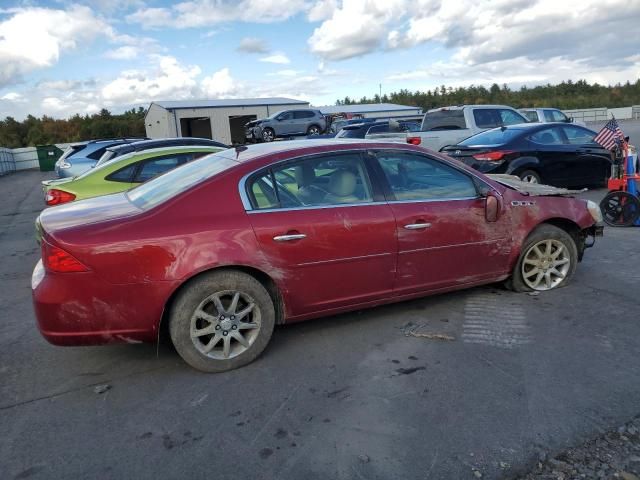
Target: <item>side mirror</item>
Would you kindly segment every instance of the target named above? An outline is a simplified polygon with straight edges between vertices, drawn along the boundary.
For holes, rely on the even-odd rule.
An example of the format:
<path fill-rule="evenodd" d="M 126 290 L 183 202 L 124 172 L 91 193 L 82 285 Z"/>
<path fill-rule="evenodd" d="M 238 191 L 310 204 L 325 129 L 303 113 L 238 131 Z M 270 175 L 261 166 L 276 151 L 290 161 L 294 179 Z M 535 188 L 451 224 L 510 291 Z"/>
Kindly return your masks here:
<path fill-rule="evenodd" d="M 486 195 L 485 212 L 485 217 L 487 222 L 495 222 L 499 218 L 501 209 L 501 201 L 491 192 Z"/>

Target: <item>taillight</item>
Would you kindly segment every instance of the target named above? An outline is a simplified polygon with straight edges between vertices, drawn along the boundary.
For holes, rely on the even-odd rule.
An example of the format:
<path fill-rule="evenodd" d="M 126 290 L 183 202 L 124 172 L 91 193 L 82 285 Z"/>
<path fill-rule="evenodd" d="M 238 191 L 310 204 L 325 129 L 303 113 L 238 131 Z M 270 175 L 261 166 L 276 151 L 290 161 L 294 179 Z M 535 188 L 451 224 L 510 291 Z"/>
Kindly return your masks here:
<path fill-rule="evenodd" d="M 51 245 L 43 240 L 42 243 L 42 259 L 45 268 L 50 271 L 60 273 L 83 272 L 89 271 L 89 269 L 70 254 L 61 248 Z"/>
<path fill-rule="evenodd" d="M 494 151 L 492 152 L 487 152 L 474 155 L 473 154 L 473 158 L 480 161 L 499 161 L 503 159 L 503 157 L 514 152 L 510 151 Z"/>
<path fill-rule="evenodd" d="M 76 197 L 74 194 L 60 190 L 55 189 L 51 189 L 46 192 L 45 201 L 46 205 L 52 206 L 61 204 L 73 201 Z"/>
<path fill-rule="evenodd" d="M 407 143 L 414 145 L 420 145 L 421 143 L 421 137 L 408 137 L 407 139 Z"/>

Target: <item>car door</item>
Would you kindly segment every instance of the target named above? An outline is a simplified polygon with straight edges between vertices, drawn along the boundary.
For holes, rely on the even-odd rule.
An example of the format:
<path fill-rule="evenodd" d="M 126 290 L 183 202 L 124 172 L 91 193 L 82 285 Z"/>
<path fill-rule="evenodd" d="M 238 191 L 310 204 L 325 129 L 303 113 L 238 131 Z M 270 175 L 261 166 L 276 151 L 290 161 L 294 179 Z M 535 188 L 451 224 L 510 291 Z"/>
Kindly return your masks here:
<path fill-rule="evenodd" d="M 527 138 L 535 155 L 539 162 L 538 172 L 540 175 L 543 183 L 558 186 L 564 186 L 568 185 L 570 181 L 573 158 L 572 150 L 567 148 L 564 137 L 559 126 L 549 126 L 533 133 Z"/>
<path fill-rule="evenodd" d="M 572 156 L 569 166 L 568 176 L 572 185 L 582 185 L 601 184 L 605 179 L 609 177 L 611 168 L 611 155 L 598 144 L 593 141 L 595 133 L 589 129 L 574 125 L 563 125 L 561 128 L 564 135 L 566 137 L 567 151 L 571 152 Z"/>
<path fill-rule="evenodd" d="M 292 111 L 282 113 L 276 117 L 276 122 L 274 126 L 275 127 L 276 135 L 281 136 L 291 135 L 291 134 L 295 133 L 295 122 Z"/>
<path fill-rule="evenodd" d="M 301 110 L 297 111 L 293 111 L 293 115 L 294 121 L 291 133 L 294 134 L 301 134 L 306 133 L 308 128 L 310 125 L 310 120 L 314 117 L 313 112 L 306 110 Z"/>
<path fill-rule="evenodd" d="M 290 301 L 286 308 L 293 317 L 376 300 L 392 294 L 396 256 L 396 230 L 394 216 L 379 192 L 374 191 L 360 152 L 329 153 L 288 161 L 258 172 L 247 179 L 246 188 L 252 207 L 248 214 L 261 249 L 271 267 L 271 274 L 281 280 Z"/>
<path fill-rule="evenodd" d="M 439 160 L 422 154 L 403 151 L 381 150 L 374 153 L 381 176 L 386 182 L 386 195 L 396 220 L 398 244 L 398 254 L 395 292 L 399 295 L 450 287 L 499 277 L 508 270 L 509 244 L 509 219 L 503 214 L 496 222 L 488 222 L 485 217 L 485 198 L 478 192 L 490 190 L 488 186 L 468 173 Z"/>

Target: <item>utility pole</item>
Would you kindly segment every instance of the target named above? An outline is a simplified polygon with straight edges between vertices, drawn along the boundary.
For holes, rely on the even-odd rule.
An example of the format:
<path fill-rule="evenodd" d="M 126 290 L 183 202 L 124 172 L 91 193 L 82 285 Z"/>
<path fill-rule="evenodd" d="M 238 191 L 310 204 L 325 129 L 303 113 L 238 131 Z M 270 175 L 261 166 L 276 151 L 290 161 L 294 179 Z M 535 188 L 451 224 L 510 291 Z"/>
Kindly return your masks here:
<path fill-rule="evenodd" d="M 382 92 L 382 86 L 380 82 L 379 87 L 379 103 L 382 103 L 382 95 L 381 90 Z"/>

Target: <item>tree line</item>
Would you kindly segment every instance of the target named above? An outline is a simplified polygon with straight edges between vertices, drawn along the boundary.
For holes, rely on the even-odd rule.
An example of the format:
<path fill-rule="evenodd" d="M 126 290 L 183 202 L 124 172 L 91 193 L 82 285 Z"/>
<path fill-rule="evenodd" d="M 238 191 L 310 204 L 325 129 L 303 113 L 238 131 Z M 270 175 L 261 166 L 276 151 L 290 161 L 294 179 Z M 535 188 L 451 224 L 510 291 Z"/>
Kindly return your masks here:
<path fill-rule="evenodd" d="M 99 113 L 81 116 L 77 114 L 67 119 L 57 119 L 47 116 L 39 118 L 29 115 L 22 121 L 18 121 L 11 117 L 6 117 L 0 124 L 0 146 L 10 148 L 73 142 L 102 138 L 135 137 L 145 137 L 144 117 L 146 112 L 144 108 L 140 107 L 126 111 L 122 114 L 115 115 L 103 108 Z"/>
<path fill-rule="evenodd" d="M 574 82 L 570 80 L 554 85 L 549 84 L 535 87 L 522 87 L 516 90 L 505 84 L 501 86 L 495 83 L 489 88 L 474 85 L 454 88 L 445 86 L 425 91 L 410 91 L 405 89 L 381 96 L 377 94 L 372 97 L 363 97 L 358 100 L 348 97 L 337 100 L 336 105 L 347 105 L 367 103 L 392 103 L 420 107 L 424 110 L 452 105 L 469 104 L 505 104 L 516 108 L 533 107 L 553 107 L 565 110 L 600 107 L 614 108 L 640 104 L 640 78 L 634 83 L 617 84 L 613 86 L 607 86 L 596 83 L 590 84 L 584 80 Z"/>

